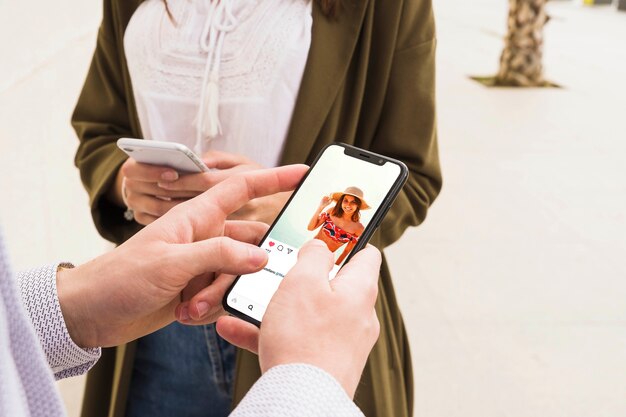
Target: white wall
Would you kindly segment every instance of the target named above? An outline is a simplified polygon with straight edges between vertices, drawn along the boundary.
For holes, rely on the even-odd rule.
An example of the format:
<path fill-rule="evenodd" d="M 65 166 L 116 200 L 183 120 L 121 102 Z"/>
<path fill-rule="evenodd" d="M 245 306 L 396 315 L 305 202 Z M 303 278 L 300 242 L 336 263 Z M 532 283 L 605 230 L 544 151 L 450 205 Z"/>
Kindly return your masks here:
<path fill-rule="evenodd" d="M 4 231 L 14 268 L 20 269 L 58 260 L 67 260 L 79 263 L 105 250 L 108 246 L 97 234 L 89 216 L 87 196 L 80 183 L 78 172 L 73 163 L 77 140 L 69 123 L 69 119 L 85 76 L 95 42 L 95 36 L 101 17 L 101 0 L 57 0 L 53 1 L 13 0 L 0 0 L 0 226 Z M 77 415 L 82 394 L 83 378 L 64 381 L 61 384 L 70 416 Z"/>
<path fill-rule="evenodd" d="M 73 156 L 78 142 L 70 125 L 69 120 L 89 63 L 101 14 L 101 5 L 99 0 L 63 0 L 58 2 L 30 1 L 0 2 L 0 37 L 2 41 L 0 75 L 0 184 L 1 196 L 0 215 L 16 268 L 56 259 L 69 259 L 81 261 L 101 250 L 103 246 L 96 234 L 89 217 L 86 194 L 80 184 L 78 172 L 73 163 Z"/>

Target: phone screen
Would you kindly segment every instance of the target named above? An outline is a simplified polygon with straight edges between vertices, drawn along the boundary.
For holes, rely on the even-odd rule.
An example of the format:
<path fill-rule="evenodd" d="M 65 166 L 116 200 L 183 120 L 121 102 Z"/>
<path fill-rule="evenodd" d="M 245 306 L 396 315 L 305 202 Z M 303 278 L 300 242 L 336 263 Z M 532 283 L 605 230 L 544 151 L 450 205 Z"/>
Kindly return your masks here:
<path fill-rule="evenodd" d="M 273 295 L 284 276 L 296 264 L 299 248 L 310 239 L 321 239 L 334 254 L 335 264 L 329 278 L 333 278 L 361 239 L 366 239 L 370 231 L 367 227 L 383 213 L 391 202 L 388 196 L 404 175 L 400 164 L 391 160 L 379 158 L 374 154 L 367 159 L 348 155 L 345 147 L 340 145 L 330 145 L 323 152 L 259 246 L 266 250 L 269 256 L 268 265 L 261 271 L 239 277 L 225 299 L 227 307 L 260 322 Z"/>

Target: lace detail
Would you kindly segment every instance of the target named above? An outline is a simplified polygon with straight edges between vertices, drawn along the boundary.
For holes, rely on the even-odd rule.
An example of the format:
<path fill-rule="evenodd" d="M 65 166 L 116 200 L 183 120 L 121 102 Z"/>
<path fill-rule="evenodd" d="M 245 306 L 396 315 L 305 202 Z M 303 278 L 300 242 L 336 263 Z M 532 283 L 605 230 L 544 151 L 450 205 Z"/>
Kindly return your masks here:
<path fill-rule="evenodd" d="M 199 100 L 207 54 L 200 46 L 201 29 L 208 14 L 207 1 L 169 0 L 168 3 L 176 24 L 167 17 L 162 0 L 148 0 L 139 7 L 132 17 L 125 34 L 125 48 L 134 89 L 152 94 L 174 96 L 184 100 Z M 307 13 L 308 0 L 237 0 L 235 4 L 235 13 L 240 22 L 239 27 L 225 38 L 222 54 L 220 74 L 220 102 L 256 100 L 264 100 L 277 81 L 278 68 L 287 58 L 293 47 L 291 34 L 302 32 L 302 16 Z"/>

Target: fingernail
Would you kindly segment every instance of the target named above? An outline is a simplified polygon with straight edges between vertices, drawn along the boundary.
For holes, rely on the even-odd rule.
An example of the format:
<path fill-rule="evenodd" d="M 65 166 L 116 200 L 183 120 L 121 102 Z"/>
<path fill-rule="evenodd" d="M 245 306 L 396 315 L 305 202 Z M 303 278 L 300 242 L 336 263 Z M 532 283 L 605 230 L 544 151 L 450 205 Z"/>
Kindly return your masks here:
<path fill-rule="evenodd" d="M 201 319 L 209 310 L 209 305 L 207 302 L 201 301 L 199 302 L 198 302 L 196 306 L 200 317 Z"/>
<path fill-rule="evenodd" d="M 161 188 L 166 189 L 167 189 L 171 188 L 170 183 L 162 183 L 160 182 L 156 184 Z"/>
<path fill-rule="evenodd" d="M 188 306 L 184 306 L 180 311 L 179 317 L 179 321 L 186 321 L 190 319 L 189 310 Z"/>
<path fill-rule="evenodd" d="M 249 252 L 249 258 L 251 263 L 256 266 L 260 267 L 264 266 L 267 262 L 267 253 L 264 249 L 258 248 L 251 248 Z"/>
<path fill-rule="evenodd" d="M 161 179 L 169 181 L 173 181 L 178 179 L 178 173 L 175 171 L 167 171 L 163 173 L 162 172 Z"/>

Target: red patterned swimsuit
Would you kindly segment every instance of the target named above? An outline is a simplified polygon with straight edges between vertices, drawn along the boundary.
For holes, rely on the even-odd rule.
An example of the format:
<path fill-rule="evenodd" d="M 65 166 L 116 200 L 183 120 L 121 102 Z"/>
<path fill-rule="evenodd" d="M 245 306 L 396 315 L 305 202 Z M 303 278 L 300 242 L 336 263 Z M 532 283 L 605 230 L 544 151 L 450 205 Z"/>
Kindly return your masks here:
<path fill-rule="evenodd" d="M 346 231 L 336 225 L 333 221 L 329 213 L 325 212 L 321 214 L 322 220 L 323 218 L 322 230 L 328 237 L 337 242 L 346 243 L 352 242 L 356 243 L 360 237 L 355 234 Z"/>

